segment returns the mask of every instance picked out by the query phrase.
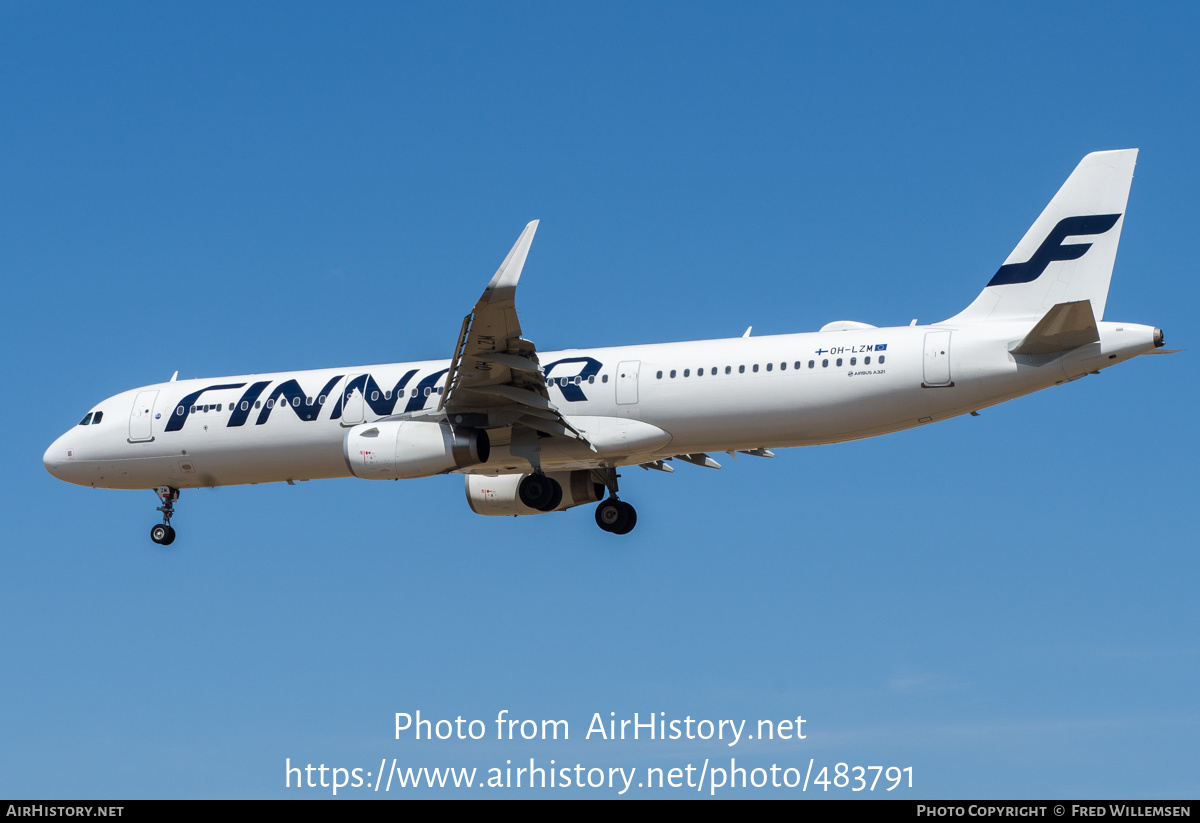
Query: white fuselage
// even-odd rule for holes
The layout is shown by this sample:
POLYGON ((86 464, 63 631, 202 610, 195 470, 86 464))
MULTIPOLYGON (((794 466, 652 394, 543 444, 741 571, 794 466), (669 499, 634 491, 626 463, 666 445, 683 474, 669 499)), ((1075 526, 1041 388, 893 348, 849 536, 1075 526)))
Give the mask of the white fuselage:
MULTIPOLYGON (((976 324, 879 328, 539 353, 553 405, 598 448, 560 438, 540 453, 545 470, 630 465, 682 454, 825 444, 884 434, 959 415, 1079 377, 1154 349, 1154 330, 1148 326, 1101 322, 1099 342, 1043 358, 1009 354, 1009 346, 1029 332, 1031 322, 985 322, 976 324)), ((101 422, 68 429, 45 453, 45 466, 55 477, 81 485, 121 489, 190 488, 352 476, 345 434, 352 426, 389 416, 436 411, 449 361, 418 362, 166 382, 124 392, 95 405, 90 416, 101 413, 101 422)), ((485 474, 530 472, 530 462, 511 453, 503 429, 495 430, 488 462, 460 471, 485 474)))

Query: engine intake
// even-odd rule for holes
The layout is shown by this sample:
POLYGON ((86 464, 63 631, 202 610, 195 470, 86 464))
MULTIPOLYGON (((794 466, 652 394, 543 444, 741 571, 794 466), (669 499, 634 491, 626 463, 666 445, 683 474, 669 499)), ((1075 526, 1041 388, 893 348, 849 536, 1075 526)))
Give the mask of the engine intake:
MULTIPOLYGON (((520 484, 528 475, 517 474, 494 476, 471 474, 466 477, 465 489, 468 502, 472 510, 477 514, 493 516, 506 516, 540 514, 541 510, 529 507, 522 502, 519 495, 520 484)), ((595 482, 591 470, 577 470, 573 471, 547 472, 545 476, 560 485, 562 493, 561 501, 549 511, 560 511, 573 507, 601 501, 605 492, 605 485, 595 482)))
POLYGON ((435 475, 486 463, 490 452, 490 442, 486 430, 456 427, 445 421, 419 421, 407 420, 362 424, 347 430, 344 440, 344 456, 352 474, 364 479, 407 479, 435 475))

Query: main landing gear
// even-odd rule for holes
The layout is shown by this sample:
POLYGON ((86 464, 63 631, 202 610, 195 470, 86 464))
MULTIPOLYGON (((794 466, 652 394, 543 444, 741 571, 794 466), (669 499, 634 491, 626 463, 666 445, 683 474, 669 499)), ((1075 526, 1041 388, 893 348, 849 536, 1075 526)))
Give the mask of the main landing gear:
POLYGON ((161 545, 170 545, 174 541, 176 534, 169 522, 174 513, 174 503, 179 497, 179 490, 161 485, 154 490, 163 504, 156 509, 163 514, 163 523, 151 528, 151 538, 154 543, 161 545))
POLYGON ((596 523, 602 530, 620 535, 629 533, 635 527, 637 520, 636 510, 631 504, 613 498, 609 498, 599 504, 595 514, 596 523))
POLYGON ((603 482, 609 488, 610 497, 598 505, 595 514, 596 523, 604 531, 620 535, 626 534, 633 530, 637 521, 637 514, 633 506, 626 502, 619 500, 617 496, 618 486, 617 480, 619 476, 614 469, 607 469, 604 473, 603 482))

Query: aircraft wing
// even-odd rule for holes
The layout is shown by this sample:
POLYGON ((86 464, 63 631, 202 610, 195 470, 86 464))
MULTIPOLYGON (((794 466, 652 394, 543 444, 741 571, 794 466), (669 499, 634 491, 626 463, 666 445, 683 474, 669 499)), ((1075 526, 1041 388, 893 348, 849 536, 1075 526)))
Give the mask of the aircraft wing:
POLYGON ((450 415, 486 415, 488 428, 517 424, 548 434, 566 436, 587 442, 581 433, 569 424, 551 401, 534 343, 523 337, 515 306, 515 291, 538 224, 536 220, 528 224, 476 303, 471 313, 464 318, 439 409, 450 415))

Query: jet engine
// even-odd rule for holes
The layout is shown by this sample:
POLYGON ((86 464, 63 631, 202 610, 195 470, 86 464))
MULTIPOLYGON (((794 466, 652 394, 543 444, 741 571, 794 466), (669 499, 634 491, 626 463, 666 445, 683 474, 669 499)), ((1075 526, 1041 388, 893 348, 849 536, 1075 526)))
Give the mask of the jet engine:
MULTIPOLYGON (((471 474, 466 477, 465 489, 468 502, 472 510, 477 514, 493 516, 508 516, 538 514, 544 511, 523 504, 520 495, 520 486, 530 475, 517 474, 493 476, 471 474)), ((599 502, 605 495, 605 485, 596 482, 590 469, 573 471, 549 472, 543 476, 552 480, 561 487, 561 502, 545 511, 561 511, 572 507, 599 502)))
POLYGON ((486 463, 490 452, 490 442, 486 430, 456 427, 444 420, 438 421, 405 420, 361 424, 349 429, 344 438, 343 448, 347 465, 355 476, 367 479, 405 479, 429 476, 486 463))

